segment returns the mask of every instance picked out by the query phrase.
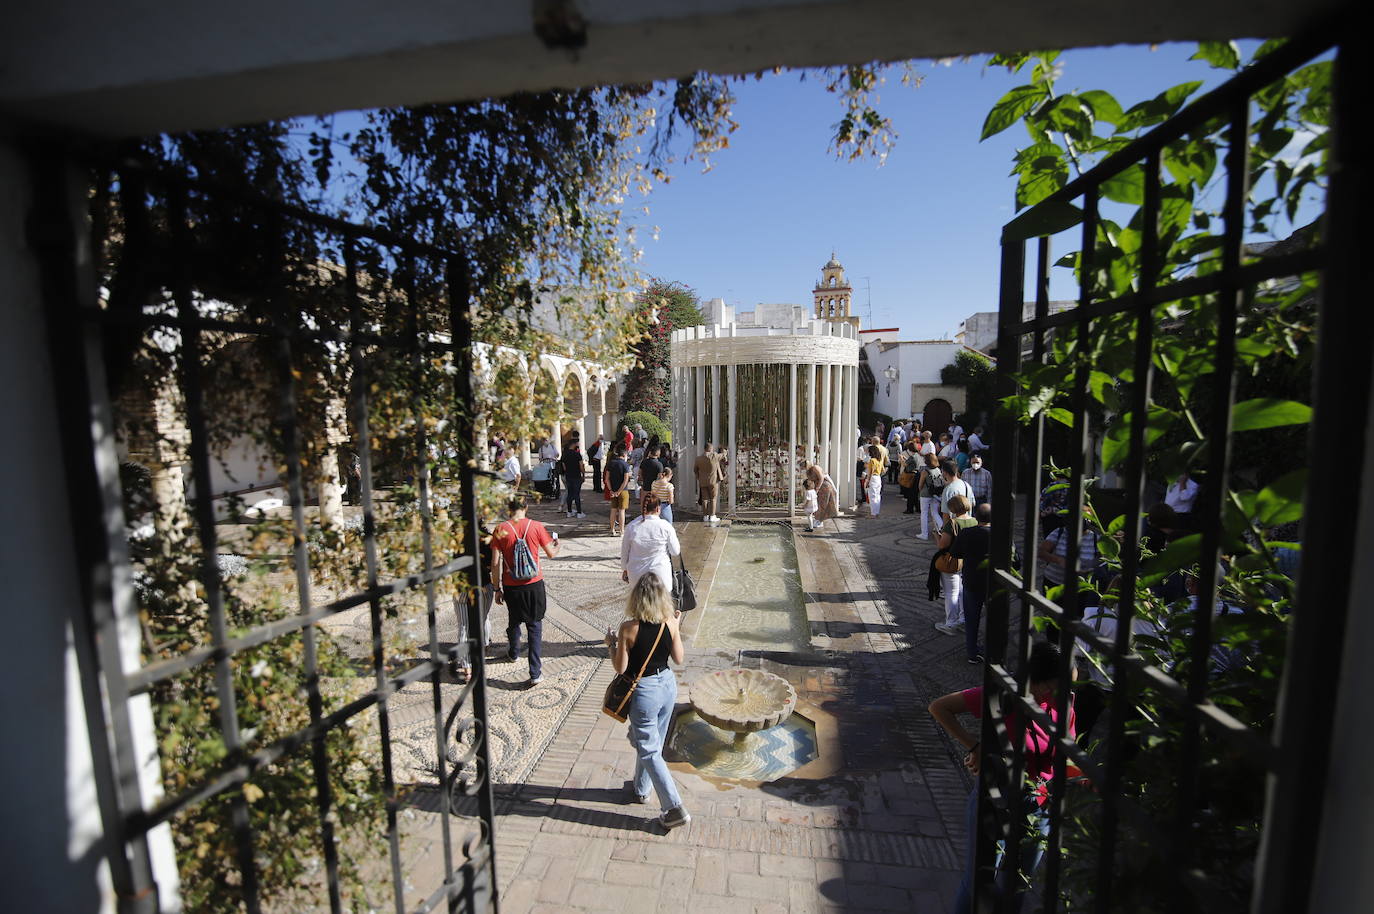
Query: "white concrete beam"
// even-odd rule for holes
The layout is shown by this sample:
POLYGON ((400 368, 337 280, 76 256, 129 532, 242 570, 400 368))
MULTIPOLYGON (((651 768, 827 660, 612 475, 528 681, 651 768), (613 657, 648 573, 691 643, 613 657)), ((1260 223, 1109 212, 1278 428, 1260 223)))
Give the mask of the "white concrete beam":
POLYGON ((75 131, 116 136, 213 127, 342 110, 480 98, 561 87, 671 79, 696 71, 740 73, 781 66, 813 66, 879 59, 934 58, 1001 50, 1291 34, 1340 4, 1339 0, 1160 0, 1147 6, 1124 0, 1062 0, 1048 7, 1003 0, 915 7, 907 0, 570 0, 565 4, 584 25, 582 48, 548 47, 536 33, 535 9, 563 5, 555 2, 495 3, 478 0, 303 0, 291 4, 266 0, 97 3, 90 0, 51 0, 45 3, 9 4, 0 34, 0 112, 75 131))

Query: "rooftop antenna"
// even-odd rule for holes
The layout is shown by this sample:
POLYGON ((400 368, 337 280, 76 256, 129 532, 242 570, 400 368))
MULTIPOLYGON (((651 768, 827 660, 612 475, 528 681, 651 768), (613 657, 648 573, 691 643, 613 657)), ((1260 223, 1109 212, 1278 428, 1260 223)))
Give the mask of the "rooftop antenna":
POLYGON ((872 309, 871 304, 871 286, 870 277, 865 276, 866 300, 866 322, 870 328, 873 326, 872 309))

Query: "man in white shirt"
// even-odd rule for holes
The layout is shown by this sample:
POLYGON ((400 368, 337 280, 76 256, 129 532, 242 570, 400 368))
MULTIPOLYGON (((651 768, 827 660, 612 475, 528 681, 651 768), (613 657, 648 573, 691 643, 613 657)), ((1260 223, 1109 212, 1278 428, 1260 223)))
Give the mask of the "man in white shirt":
POLYGON ((982 440, 983 428, 980 426, 974 428, 973 432, 968 438, 970 453, 972 455, 976 455, 988 450, 987 444, 982 440))
POLYGON ((522 468, 513 448, 506 448, 502 453, 504 460, 501 472, 501 480, 507 484, 513 491, 519 488, 522 476, 522 468))
POLYGON ((660 502, 657 496, 648 493, 642 500, 643 513, 625 526, 621 549, 622 579, 632 586, 646 573, 657 574, 667 590, 672 590, 672 557, 680 555, 681 549, 678 537, 672 525, 660 517, 660 502))
POLYGON ((954 440, 948 432, 941 435, 941 447, 937 455, 942 459, 949 458, 953 459, 957 453, 957 448, 954 440))
POLYGON ((1192 514, 1199 491, 1199 485, 1190 478, 1189 473, 1184 471, 1165 493, 1165 503, 1174 510, 1183 529, 1188 530, 1193 530, 1192 514))
POLYGON ((549 468, 549 480, 552 492, 555 498, 558 494, 561 486, 556 464, 560 456, 560 449, 552 438, 546 438, 539 452, 540 462, 549 468))

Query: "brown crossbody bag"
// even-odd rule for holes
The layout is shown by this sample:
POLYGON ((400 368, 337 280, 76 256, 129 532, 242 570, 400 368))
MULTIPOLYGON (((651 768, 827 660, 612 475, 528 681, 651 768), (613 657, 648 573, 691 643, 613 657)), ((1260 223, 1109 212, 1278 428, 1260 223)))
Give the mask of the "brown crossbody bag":
POLYGON ((639 672, 632 678, 625 673, 618 673, 607 686, 603 702, 603 712, 620 722, 626 722, 628 706, 639 681, 655 651, 666 628, 666 622, 662 622, 653 645, 646 656, 639 672))

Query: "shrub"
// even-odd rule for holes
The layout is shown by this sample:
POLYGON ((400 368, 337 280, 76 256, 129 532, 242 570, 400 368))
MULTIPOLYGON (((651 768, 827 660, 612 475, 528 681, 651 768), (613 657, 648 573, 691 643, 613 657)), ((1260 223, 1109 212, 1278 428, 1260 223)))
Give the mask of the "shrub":
POLYGON ((671 429, 661 420, 651 413, 643 411, 631 411, 624 416, 622 422, 632 430, 636 424, 642 425, 647 435, 652 438, 656 436, 661 442, 672 443, 672 436, 671 429))

